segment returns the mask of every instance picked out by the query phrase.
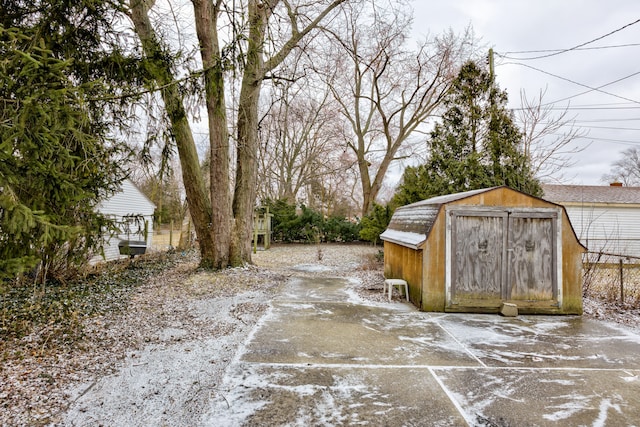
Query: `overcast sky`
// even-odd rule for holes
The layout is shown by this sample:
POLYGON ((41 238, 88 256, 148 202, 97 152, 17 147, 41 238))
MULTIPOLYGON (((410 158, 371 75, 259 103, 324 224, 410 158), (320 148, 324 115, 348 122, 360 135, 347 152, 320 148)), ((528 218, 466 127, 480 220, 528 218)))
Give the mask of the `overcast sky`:
POLYGON ((500 87, 508 91, 510 108, 520 107, 520 90, 525 88, 528 98, 537 96, 540 90, 546 90, 544 101, 563 107, 569 105, 578 125, 588 131, 588 136, 575 142, 585 151, 575 155, 577 164, 565 172, 565 183, 589 185, 603 185, 602 175, 610 171, 612 162, 620 158, 623 150, 640 144, 640 21, 640 0, 456 0, 436 1, 416 0, 413 4, 415 15, 413 31, 415 35, 438 34, 449 28, 459 33, 470 24, 479 38, 496 52, 496 80, 500 87), (539 59, 528 59, 575 47, 606 35, 614 33, 581 48, 539 59), (588 88, 601 88, 606 94, 588 88))

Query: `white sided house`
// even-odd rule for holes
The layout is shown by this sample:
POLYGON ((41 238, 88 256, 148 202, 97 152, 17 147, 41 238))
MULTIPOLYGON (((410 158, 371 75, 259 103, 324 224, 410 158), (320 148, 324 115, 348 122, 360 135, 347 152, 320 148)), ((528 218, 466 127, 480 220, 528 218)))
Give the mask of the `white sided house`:
POLYGON ((580 242, 591 251, 590 260, 608 261, 611 257, 606 255, 617 255, 631 257, 640 257, 640 187, 625 187, 618 184, 607 186, 551 185, 542 185, 545 199, 564 206, 580 242))
POLYGON ((94 256, 91 262, 108 261, 143 253, 152 246, 153 230, 153 221, 156 205, 144 195, 144 194, 131 180, 127 179, 122 182, 121 190, 99 204, 98 211, 116 222, 118 230, 116 233, 110 232, 104 236, 105 241, 103 254, 94 256))

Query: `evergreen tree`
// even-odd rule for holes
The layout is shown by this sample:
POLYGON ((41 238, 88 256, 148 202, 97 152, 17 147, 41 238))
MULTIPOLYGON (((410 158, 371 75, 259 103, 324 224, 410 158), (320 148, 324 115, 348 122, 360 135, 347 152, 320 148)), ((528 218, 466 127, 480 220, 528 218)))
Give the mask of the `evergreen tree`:
POLYGON ((362 218, 361 223, 360 238, 373 243, 380 243, 380 234, 385 231, 391 219, 393 212, 389 205, 384 206, 374 203, 373 207, 370 213, 362 218))
POLYGON ((109 128, 105 118, 106 104, 93 100, 110 96, 102 66, 111 61, 100 53, 103 46, 99 29, 108 9, 103 1, 38 1, 2 3, 0 7, 0 141, 0 279, 13 278, 39 264, 37 279, 44 283, 55 264, 63 271, 73 264, 86 260, 87 251, 98 246, 102 228, 107 222, 95 211, 96 203, 113 192, 124 175, 115 158, 121 151, 120 145, 107 138, 109 128))
POLYGON ((522 136, 514 121, 512 113, 507 109, 507 93, 499 89, 488 72, 484 71, 475 62, 468 62, 461 69, 444 103, 446 110, 440 122, 435 125, 428 141, 430 156, 426 164, 405 169, 403 181, 394 197, 392 204, 399 206, 440 195, 488 187, 505 185, 532 195, 541 195, 540 184, 532 174, 529 162, 522 150, 522 136))

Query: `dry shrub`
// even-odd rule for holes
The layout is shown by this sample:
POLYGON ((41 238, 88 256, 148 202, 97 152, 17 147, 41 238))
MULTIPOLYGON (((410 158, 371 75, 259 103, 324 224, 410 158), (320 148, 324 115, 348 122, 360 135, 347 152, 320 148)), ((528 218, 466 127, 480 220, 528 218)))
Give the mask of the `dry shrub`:
POLYGON ((367 254, 363 256, 363 261, 359 267, 360 270, 367 271, 382 270, 384 265, 384 253, 381 249, 377 253, 373 253, 367 254))
MULTIPOLYGON (((621 285, 620 265, 611 263, 592 263, 590 264, 585 264, 585 269, 583 289, 584 295, 601 300, 611 302, 620 301, 621 285)), ((623 264, 622 275, 622 288, 624 295, 624 302, 636 307, 640 305, 640 265, 636 264, 623 264)))

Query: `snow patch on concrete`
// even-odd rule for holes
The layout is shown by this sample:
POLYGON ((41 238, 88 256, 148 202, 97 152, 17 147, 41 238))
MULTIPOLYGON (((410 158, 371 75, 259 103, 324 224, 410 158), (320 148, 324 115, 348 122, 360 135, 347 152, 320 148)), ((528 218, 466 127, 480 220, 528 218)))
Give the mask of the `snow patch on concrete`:
POLYGON ((299 264, 292 267, 293 270, 305 272, 314 272, 312 273, 321 272, 326 272, 334 270, 334 268, 328 266, 317 264, 299 264))

